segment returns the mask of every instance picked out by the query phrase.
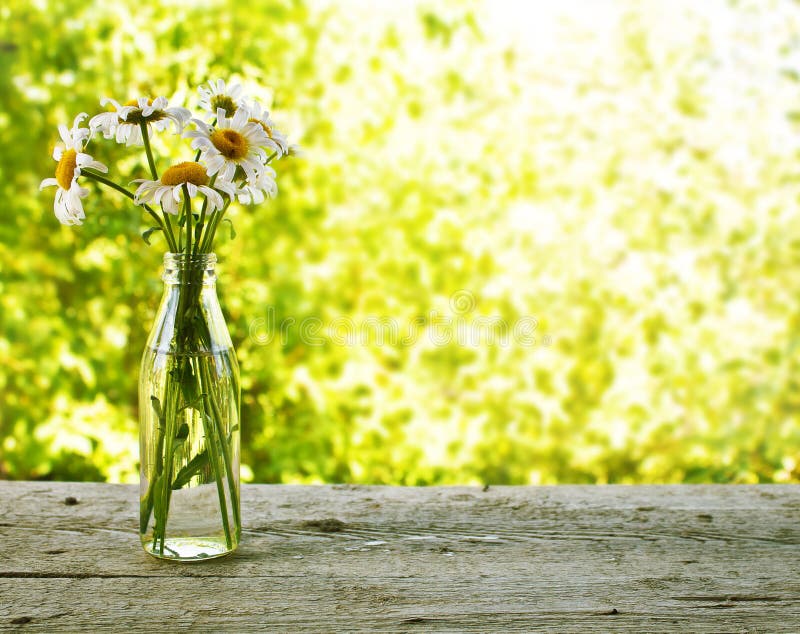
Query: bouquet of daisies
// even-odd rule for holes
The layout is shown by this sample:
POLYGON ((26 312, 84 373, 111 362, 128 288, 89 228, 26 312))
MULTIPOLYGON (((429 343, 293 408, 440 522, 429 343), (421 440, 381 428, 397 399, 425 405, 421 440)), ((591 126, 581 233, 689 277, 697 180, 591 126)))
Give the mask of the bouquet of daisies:
POLYGON ((146 551, 160 557, 188 560, 224 554, 235 549, 240 534, 238 457, 239 453, 239 397, 238 366, 213 287, 214 239, 232 202, 255 205, 278 192, 273 162, 297 152, 257 101, 245 99, 240 88, 219 80, 199 89, 202 116, 194 118, 187 108, 170 106, 166 97, 142 97, 123 103, 107 98, 100 103, 111 108, 89 119, 84 112, 76 117, 71 128, 59 126, 62 143, 54 150, 55 176, 44 180, 40 187, 57 186, 53 211, 62 224, 81 224, 85 217, 82 201, 90 191, 79 183, 80 179, 92 181, 130 198, 154 223, 142 235, 147 244, 154 232, 161 232, 168 248, 165 273, 166 292, 142 361, 140 380, 140 410, 141 476, 140 532, 146 551), (108 177, 108 168, 85 151, 89 142, 96 133, 126 146, 142 146, 150 178, 133 179, 134 190, 108 177), (171 129, 189 141, 193 157, 159 171, 150 143, 151 135, 171 129), (214 521, 203 523, 212 515, 207 499, 193 492, 211 491, 219 513, 214 521))
POLYGON ((75 118, 71 129, 61 124, 59 131, 63 144, 57 145, 52 156, 57 162, 55 177, 43 180, 40 187, 57 186, 53 210, 59 221, 66 225, 82 224, 85 217, 82 201, 90 192, 79 184, 79 178, 89 179, 125 195, 144 210, 156 224, 142 234, 147 243, 153 232, 162 231, 171 252, 204 253, 212 249, 217 229, 231 203, 236 200, 243 204, 258 204, 277 193, 276 173, 270 163, 297 152, 297 147, 289 144, 260 103, 243 97, 241 87, 219 80, 199 89, 203 118, 194 118, 187 108, 170 106, 166 97, 140 97, 122 104, 114 99, 103 98, 101 104, 112 109, 92 117, 85 128, 81 126, 89 116, 83 112, 75 118), (109 169, 85 151, 90 139, 98 131, 106 138, 128 146, 143 146, 151 178, 133 180, 138 186, 134 192, 106 177, 109 169), (196 151, 194 159, 172 165, 159 174, 150 144, 150 137, 155 132, 163 132, 170 127, 191 141, 191 148, 196 151), (196 223, 192 204, 199 206, 202 199, 196 223))

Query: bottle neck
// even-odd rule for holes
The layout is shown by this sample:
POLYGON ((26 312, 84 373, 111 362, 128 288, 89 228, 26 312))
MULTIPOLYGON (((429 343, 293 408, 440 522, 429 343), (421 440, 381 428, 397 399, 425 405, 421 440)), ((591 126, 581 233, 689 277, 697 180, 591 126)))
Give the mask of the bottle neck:
POLYGON ((198 354, 232 349, 232 344, 218 299, 215 286, 215 269, 216 257, 213 253, 188 256, 184 254, 167 253, 164 257, 164 292, 148 342, 148 349, 164 354, 198 354))
POLYGON ((188 255, 184 253, 164 253, 164 270, 162 278, 166 286, 185 285, 199 285, 213 287, 216 281, 215 267, 217 259, 215 253, 207 253, 188 255))

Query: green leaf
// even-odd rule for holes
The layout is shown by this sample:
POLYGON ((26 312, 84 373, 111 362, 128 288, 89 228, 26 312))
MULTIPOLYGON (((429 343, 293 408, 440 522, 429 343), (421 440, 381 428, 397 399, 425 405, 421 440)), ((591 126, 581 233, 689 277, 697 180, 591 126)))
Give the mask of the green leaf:
POLYGON ((172 489, 175 490, 183 487, 198 473, 208 464, 208 455, 205 450, 197 455, 178 472, 172 484, 172 489))
POLYGON ((175 439, 178 443, 185 441, 189 434, 189 427, 187 423, 183 423, 179 428, 176 434, 175 439))
POLYGON ((144 241, 147 245, 151 245, 150 237, 154 232, 163 230, 161 229, 163 228, 156 226, 149 228, 142 233, 142 237, 144 241))
POLYGON ((191 364, 187 363, 184 368, 180 380, 181 389, 185 403, 190 404, 196 402, 200 393, 194 372, 191 364))
POLYGON ((151 485, 145 495, 142 499, 140 505, 140 534, 146 534, 153 506, 153 497, 154 485, 151 485))
POLYGON ((155 396, 151 396, 151 404, 156 415, 160 421, 163 417, 162 408, 159 399, 155 396))
POLYGON ((223 222, 227 222, 230 226, 230 239, 234 239, 236 237, 236 233, 232 222, 229 218, 225 218, 221 221, 223 222))
POLYGON ((199 394, 195 400, 191 402, 185 404, 177 410, 180 412, 190 408, 194 409, 198 409, 200 403, 201 405, 203 398, 208 395, 204 392, 199 394))
MULTIPOLYGON (((163 473, 158 476, 153 485, 153 511, 156 517, 156 522, 158 522, 158 518, 162 516, 165 509, 166 502, 162 493, 162 489, 164 480, 164 475, 163 473)), ((140 522, 143 520, 140 517, 140 522)))

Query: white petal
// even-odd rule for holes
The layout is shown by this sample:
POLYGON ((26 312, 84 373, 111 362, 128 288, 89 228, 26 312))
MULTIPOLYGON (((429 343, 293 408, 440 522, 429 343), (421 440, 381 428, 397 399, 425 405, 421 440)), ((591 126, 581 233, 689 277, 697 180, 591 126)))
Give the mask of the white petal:
POLYGON ((79 128, 79 127, 83 120, 85 120, 90 115, 86 114, 88 113, 82 112, 75 117, 73 124, 73 129, 79 128))
POLYGON ((159 185, 158 181, 151 181, 139 179, 142 182, 135 192, 134 197, 137 204, 141 201, 147 202, 153 198, 154 191, 159 185))
POLYGON ((244 128, 248 124, 249 112, 243 107, 237 109, 232 118, 231 123, 231 127, 236 129, 240 129, 244 128))
MULTIPOLYGON (((107 128, 109 124, 107 115, 112 113, 101 113, 94 116, 90 119, 89 124, 90 129, 95 130, 107 128)), ((115 120, 117 115, 114 115, 115 120)))
POLYGON ((100 105, 104 107, 109 103, 113 105, 116 111, 118 111, 122 108, 121 104, 114 99, 106 97, 102 97, 100 101, 100 105))
MULTIPOLYGON (((206 160, 207 164, 207 174, 210 176, 218 172, 224 166, 226 162, 224 158, 218 153, 207 156, 206 160)), ((224 180, 231 180, 220 175, 219 178, 222 178, 224 180)))
POLYGON ((241 166, 245 172, 248 183, 255 183, 257 179, 257 174, 253 167, 252 163, 247 160, 240 162, 240 166, 241 166))
POLYGON ((207 200, 218 209, 223 206, 223 200, 219 193, 208 187, 204 188, 207 200))
POLYGON ((191 118, 190 122, 195 124, 196 127, 200 130, 206 135, 210 135, 213 131, 211 127, 204 122, 195 118, 191 118))
POLYGON ((69 131, 65 124, 59 124, 58 128, 60 136, 67 148, 72 148, 72 139, 69 131))
POLYGON ((109 168, 102 163, 93 159, 89 164, 85 166, 93 169, 102 173, 107 173, 109 168))
POLYGON ((127 137, 126 145, 129 146, 139 145, 143 145, 143 140, 141 130, 138 126, 133 126, 131 123, 131 127, 126 131, 127 137))
POLYGON ((172 188, 165 186, 158 186, 154 191, 154 201, 162 205, 168 205, 174 203, 172 196, 172 188))
POLYGON ((126 143, 130 135, 131 128, 131 124, 123 124, 116 127, 115 139, 117 143, 126 143))
POLYGON ((173 215, 179 215, 179 208, 177 204, 172 197, 168 196, 164 198, 162 206, 165 211, 173 215))
POLYGON ((223 180, 219 178, 214 182, 214 188, 227 194, 232 198, 235 194, 235 187, 232 182, 223 180))
POLYGON ((138 108, 134 106, 123 106, 118 109, 117 114, 119 118, 126 121, 129 114, 138 108))
POLYGON ((173 107, 171 108, 166 108, 164 111, 170 115, 175 117, 183 122, 188 122, 191 118, 191 112, 189 109, 181 107, 173 107))
POLYGON ((223 161, 224 163, 223 167, 220 169, 219 173, 220 177, 224 180, 230 180, 233 178, 235 171, 235 164, 227 161, 223 161))

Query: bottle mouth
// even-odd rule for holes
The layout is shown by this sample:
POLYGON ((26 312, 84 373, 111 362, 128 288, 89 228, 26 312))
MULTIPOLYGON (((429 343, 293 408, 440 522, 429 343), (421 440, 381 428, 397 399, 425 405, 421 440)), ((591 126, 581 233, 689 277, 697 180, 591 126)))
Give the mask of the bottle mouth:
POLYGON ((200 253, 196 254, 176 253, 166 252, 163 261, 165 268, 183 270, 205 268, 213 268, 217 261, 217 257, 215 253, 200 253))

